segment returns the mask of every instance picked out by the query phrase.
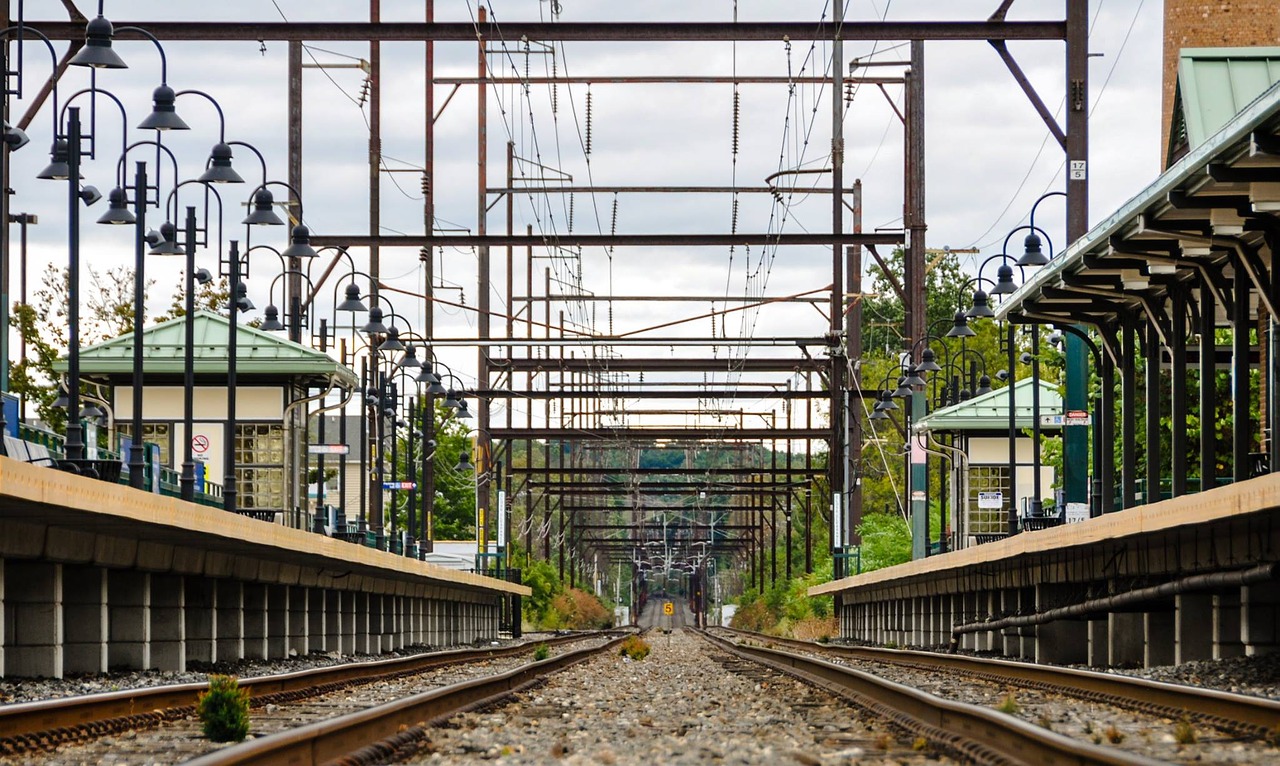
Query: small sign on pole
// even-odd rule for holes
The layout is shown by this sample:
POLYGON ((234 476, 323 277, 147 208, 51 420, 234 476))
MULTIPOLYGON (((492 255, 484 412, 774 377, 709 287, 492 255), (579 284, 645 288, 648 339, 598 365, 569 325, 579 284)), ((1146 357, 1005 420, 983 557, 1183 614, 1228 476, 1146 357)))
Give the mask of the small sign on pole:
POLYGON ((1003 491, 995 491, 993 492, 979 492, 977 506, 981 509, 1000 509, 1003 505, 1003 491))
POLYGON ((349 446, 345 444, 313 444, 308 446, 308 453, 313 455, 320 454, 327 454, 348 455, 350 450, 349 446))
POLYGON ((416 489, 416 482, 408 481, 395 481, 391 482, 383 482, 382 486, 384 490, 409 490, 416 489))

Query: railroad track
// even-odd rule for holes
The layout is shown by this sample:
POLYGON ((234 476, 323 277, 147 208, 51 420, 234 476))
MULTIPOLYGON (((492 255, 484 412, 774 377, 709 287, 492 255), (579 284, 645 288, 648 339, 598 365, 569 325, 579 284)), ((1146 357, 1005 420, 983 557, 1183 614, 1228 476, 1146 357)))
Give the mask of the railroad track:
POLYGON ((942 672, 996 683, 1020 686, 1115 706, 1154 716, 1188 720, 1240 737, 1280 743, 1280 701, 1101 672, 1021 662, 919 651, 833 645, 771 637, 756 633, 720 628, 716 630, 752 641, 862 661, 884 663, 931 672, 942 672))
POLYGON ((1084 742, 984 707, 944 699, 874 675, 807 656, 761 645, 738 643, 700 630, 699 635, 716 647, 738 658, 747 659, 804 680, 844 697, 890 722, 927 740, 930 745, 959 754, 978 763, 995 764, 1154 764, 1164 762, 1133 753, 1084 742))
POLYGON ((565 653, 502 673, 454 684, 323 722, 311 724, 223 749, 188 762, 188 766, 304 766, 337 762, 347 765, 385 763, 417 745, 425 737, 433 723, 450 718, 460 713, 490 705, 542 681, 546 676, 612 649, 626 637, 620 635, 607 643, 565 653))
MULTIPOLYGON (((151 728, 193 715, 198 695, 209 687, 204 683, 188 683, 0 706, 0 757, 36 751, 49 751, 61 746, 134 730, 151 728)), ((509 646, 442 651, 378 661, 349 663, 277 675, 241 679, 240 687, 249 691, 251 707, 259 708, 290 703, 347 688, 410 676, 443 667, 516 656, 534 651, 535 642, 509 646)), ((616 635, 617 631, 572 633, 538 642, 552 646, 585 640, 595 635, 616 635)))

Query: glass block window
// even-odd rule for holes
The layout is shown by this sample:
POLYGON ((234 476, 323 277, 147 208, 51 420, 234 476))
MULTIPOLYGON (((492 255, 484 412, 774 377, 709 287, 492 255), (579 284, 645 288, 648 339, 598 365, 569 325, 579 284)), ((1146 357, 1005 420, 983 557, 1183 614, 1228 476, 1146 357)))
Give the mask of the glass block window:
MULTIPOLYGON (((167 466, 173 466, 172 441, 172 425, 168 423, 142 423, 143 443, 152 443, 158 445, 161 464, 167 466)), ((132 423, 126 422, 116 422, 117 432, 127 436, 131 436, 132 430, 132 423)))
POLYGON ((998 534, 1007 532, 1008 518, 1008 510, 1011 500, 1011 490, 1008 465, 971 465, 969 471, 969 493, 967 535, 998 534), (1002 492, 1004 500, 1001 508, 978 508, 979 493, 994 492, 1002 492))
POLYGON ((236 426, 235 453, 238 503, 241 508, 279 510, 283 509, 285 434, 282 424, 261 424, 243 423, 236 426))

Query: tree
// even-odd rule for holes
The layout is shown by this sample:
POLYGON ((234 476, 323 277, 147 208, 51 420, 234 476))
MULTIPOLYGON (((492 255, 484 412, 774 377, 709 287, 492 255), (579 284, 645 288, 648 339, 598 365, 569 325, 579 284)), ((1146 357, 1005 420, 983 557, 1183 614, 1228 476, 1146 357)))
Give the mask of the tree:
MULTIPOLYGON (((10 390, 34 403, 39 418, 60 433, 65 425, 66 413, 51 406, 58 394, 53 365, 65 353, 69 343, 69 317, 70 293, 68 268, 48 263, 31 304, 15 303, 12 310, 13 324, 28 347, 28 358, 18 360, 10 369, 10 390)), ((87 265, 85 269, 89 289, 80 291, 83 307, 79 319, 79 346, 83 348, 134 331, 134 269, 124 266, 111 268, 102 273, 87 265)), ((230 296, 226 279, 202 285, 196 297, 197 308, 223 313, 230 296)), ((172 298, 170 311, 155 320, 164 321, 183 315, 184 294, 182 286, 172 298)), ((144 305, 155 280, 148 280, 144 286, 144 305)))

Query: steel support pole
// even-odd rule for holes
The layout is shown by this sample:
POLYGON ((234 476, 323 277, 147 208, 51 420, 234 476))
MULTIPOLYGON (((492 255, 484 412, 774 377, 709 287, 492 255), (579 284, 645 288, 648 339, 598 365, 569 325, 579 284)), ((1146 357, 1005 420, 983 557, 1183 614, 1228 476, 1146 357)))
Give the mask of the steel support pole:
POLYGON ((185 318, 183 408, 184 415, 183 458, 180 485, 182 500, 194 501, 195 467, 193 451, 194 409, 194 333, 195 307, 194 296, 195 288, 194 271, 197 224, 195 207, 190 205, 186 209, 185 232, 185 318))
POLYGON ((1008 438, 1009 506, 1007 522, 1007 534, 1011 536, 1018 533, 1017 457, 1016 386, 1016 361, 1014 324, 1006 321, 1007 381, 1008 438))
POLYGON ((1121 482, 1122 488, 1121 509, 1131 508, 1136 504, 1137 466, 1137 446, 1136 423, 1137 398, 1136 391, 1136 357, 1138 352, 1136 335, 1135 320, 1131 314, 1127 314, 1122 318, 1121 419, 1121 482))
POLYGON ((1216 300, 1209 282, 1211 277, 1205 272, 1199 291, 1200 326, 1199 331, 1200 352, 1199 357, 1199 399, 1198 416, 1200 428, 1199 458, 1200 468, 1200 491, 1206 491, 1216 486, 1216 426, 1216 310, 1216 300))
MULTIPOLYGON (((1067 192, 1067 245, 1088 233, 1088 108, 1088 3, 1065 0, 1066 27, 1067 111, 1066 118, 1067 192)), ((1064 498, 1067 503, 1086 503, 1088 489, 1087 426, 1065 426, 1063 430, 1063 480, 1064 498)), ((1089 362, 1084 340, 1068 333, 1065 339, 1065 386, 1064 409, 1069 410, 1087 410, 1088 404, 1089 362)))
MULTIPOLYGON (((487 399, 477 398, 476 470, 477 479, 476 496, 478 517, 482 526, 477 531, 479 541, 487 547, 488 533, 488 521, 491 510, 491 474, 492 458, 490 405, 487 399)), ((487 234, 487 77, 486 39, 481 36, 478 40, 478 75, 480 79, 477 88, 477 169, 478 175, 477 198, 477 232, 482 235, 487 234)), ((488 341, 491 332, 490 323, 490 247, 482 246, 477 251, 478 290, 477 303, 477 336, 482 341, 488 341)), ((482 343, 477 348, 477 385, 485 388, 489 387, 488 347, 482 343)), ((486 22, 487 9, 482 6, 478 10, 478 19, 481 24, 486 22)))
POLYGON ((1187 288, 1182 282, 1171 286, 1171 323, 1170 352, 1171 359, 1170 376, 1171 432, 1170 436, 1171 496, 1176 497, 1186 494, 1188 490, 1187 432, 1188 414, 1188 369, 1186 347, 1187 329, 1187 288))
MULTIPOLYGON (((832 503, 832 517, 830 547, 834 555, 843 553, 847 538, 847 485, 844 398, 846 364, 842 346, 844 295, 844 254, 842 244, 837 241, 831 245, 832 277, 829 331, 832 337, 828 342, 831 349, 829 374, 830 424, 829 478, 832 503)), ((841 98, 832 98, 832 185, 835 192, 832 196, 832 234, 837 236, 843 233, 843 167, 844 163, 843 102, 841 98)), ((842 93, 843 59, 843 44, 837 34, 832 51, 833 93, 842 93)), ((834 575, 837 579, 843 576, 843 558, 834 558, 834 575)), ((837 2, 834 11, 837 28, 843 20, 843 4, 837 2)))
POLYGON ((237 240, 232 240, 229 244, 228 258, 230 291, 229 310, 229 328, 227 348, 228 365, 227 372, 227 416, 224 427, 224 464, 223 491, 224 509, 229 512, 237 512, 237 484, 235 455, 236 447, 237 374, 238 288, 240 280, 240 256, 237 240))
MULTIPOLYGON (((428 39, 425 43, 424 68, 424 160, 423 201, 424 233, 434 234, 434 120, 435 110, 434 89, 435 83, 434 42, 428 39)), ((433 552, 434 536, 432 528, 435 492, 435 467, 433 458, 424 457, 422 466, 423 504, 421 517, 420 552, 425 553, 433 552)), ((434 340, 434 253, 431 247, 423 247, 420 251, 420 258, 423 264, 424 305, 423 318, 423 337, 429 341, 434 340)), ((423 455, 429 455, 436 443, 435 422, 435 396, 427 389, 422 396, 423 422, 423 455)), ((429 24, 434 23, 434 0, 425 0, 425 21, 429 24)), ((424 350, 424 362, 434 361, 434 350, 429 347, 424 350)))
MULTIPOLYGON (((291 41, 288 45, 288 162, 289 204, 286 219, 290 232, 295 224, 301 224, 301 201, 298 196, 303 188, 302 165, 303 144, 302 45, 302 41, 291 41)), ((290 307, 291 319, 288 324, 288 336, 291 341, 301 344, 302 266, 300 257, 290 257, 285 265, 288 271, 285 281, 285 306, 290 307)))
POLYGON ((1100 513, 1109 513, 1116 510, 1117 488, 1115 478, 1115 449, 1117 404, 1115 389, 1116 366, 1112 357, 1103 353, 1100 375, 1101 403, 1101 422, 1094 426, 1102 429, 1098 441, 1101 453, 1100 458, 1100 513))
POLYGON ((131 439, 128 459, 129 465, 130 485, 135 488, 144 488, 146 459, 143 432, 144 381, 145 376, 144 361, 145 357, 142 336, 145 325, 145 300, 146 296, 145 261, 147 246, 145 241, 147 197, 147 179, 145 162, 138 161, 135 166, 134 192, 135 242, 134 306, 131 395, 131 439))
POLYGON ((69 174, 68 179, 68 321, 69 325, 68 348, 68 404, 65 443, 65 455, 68 460, 83 460, 85 453, 80 413, 79 287, 80 255, 80 207, 79 187, 81 156, 81 126, 78 107, 71 107, 68 111, 67 133, 69 174))
POLYGON ((1146 439, 1145 454, 1146 486, 1144 496, 1146 503, 1157 502, 1161 497, 1161 480, 1163 463, 1161 445, 1162 430, 1160 401, 1161 395, 1161 347, 1159 330, 1153 318, 1149 318, 1146 328, 1145 363, 1145 397, 1144 410, 1146 439))
POLYGON ((1241 482, 1251 477, 1250 447, 1252 434, 1250 426, 1251 401, 1250 388, 1250 299, 1251 283, 1241 255, 1237 253, 1234 265, 1232 336, 1232 474, 1234 482, 1241 482))

